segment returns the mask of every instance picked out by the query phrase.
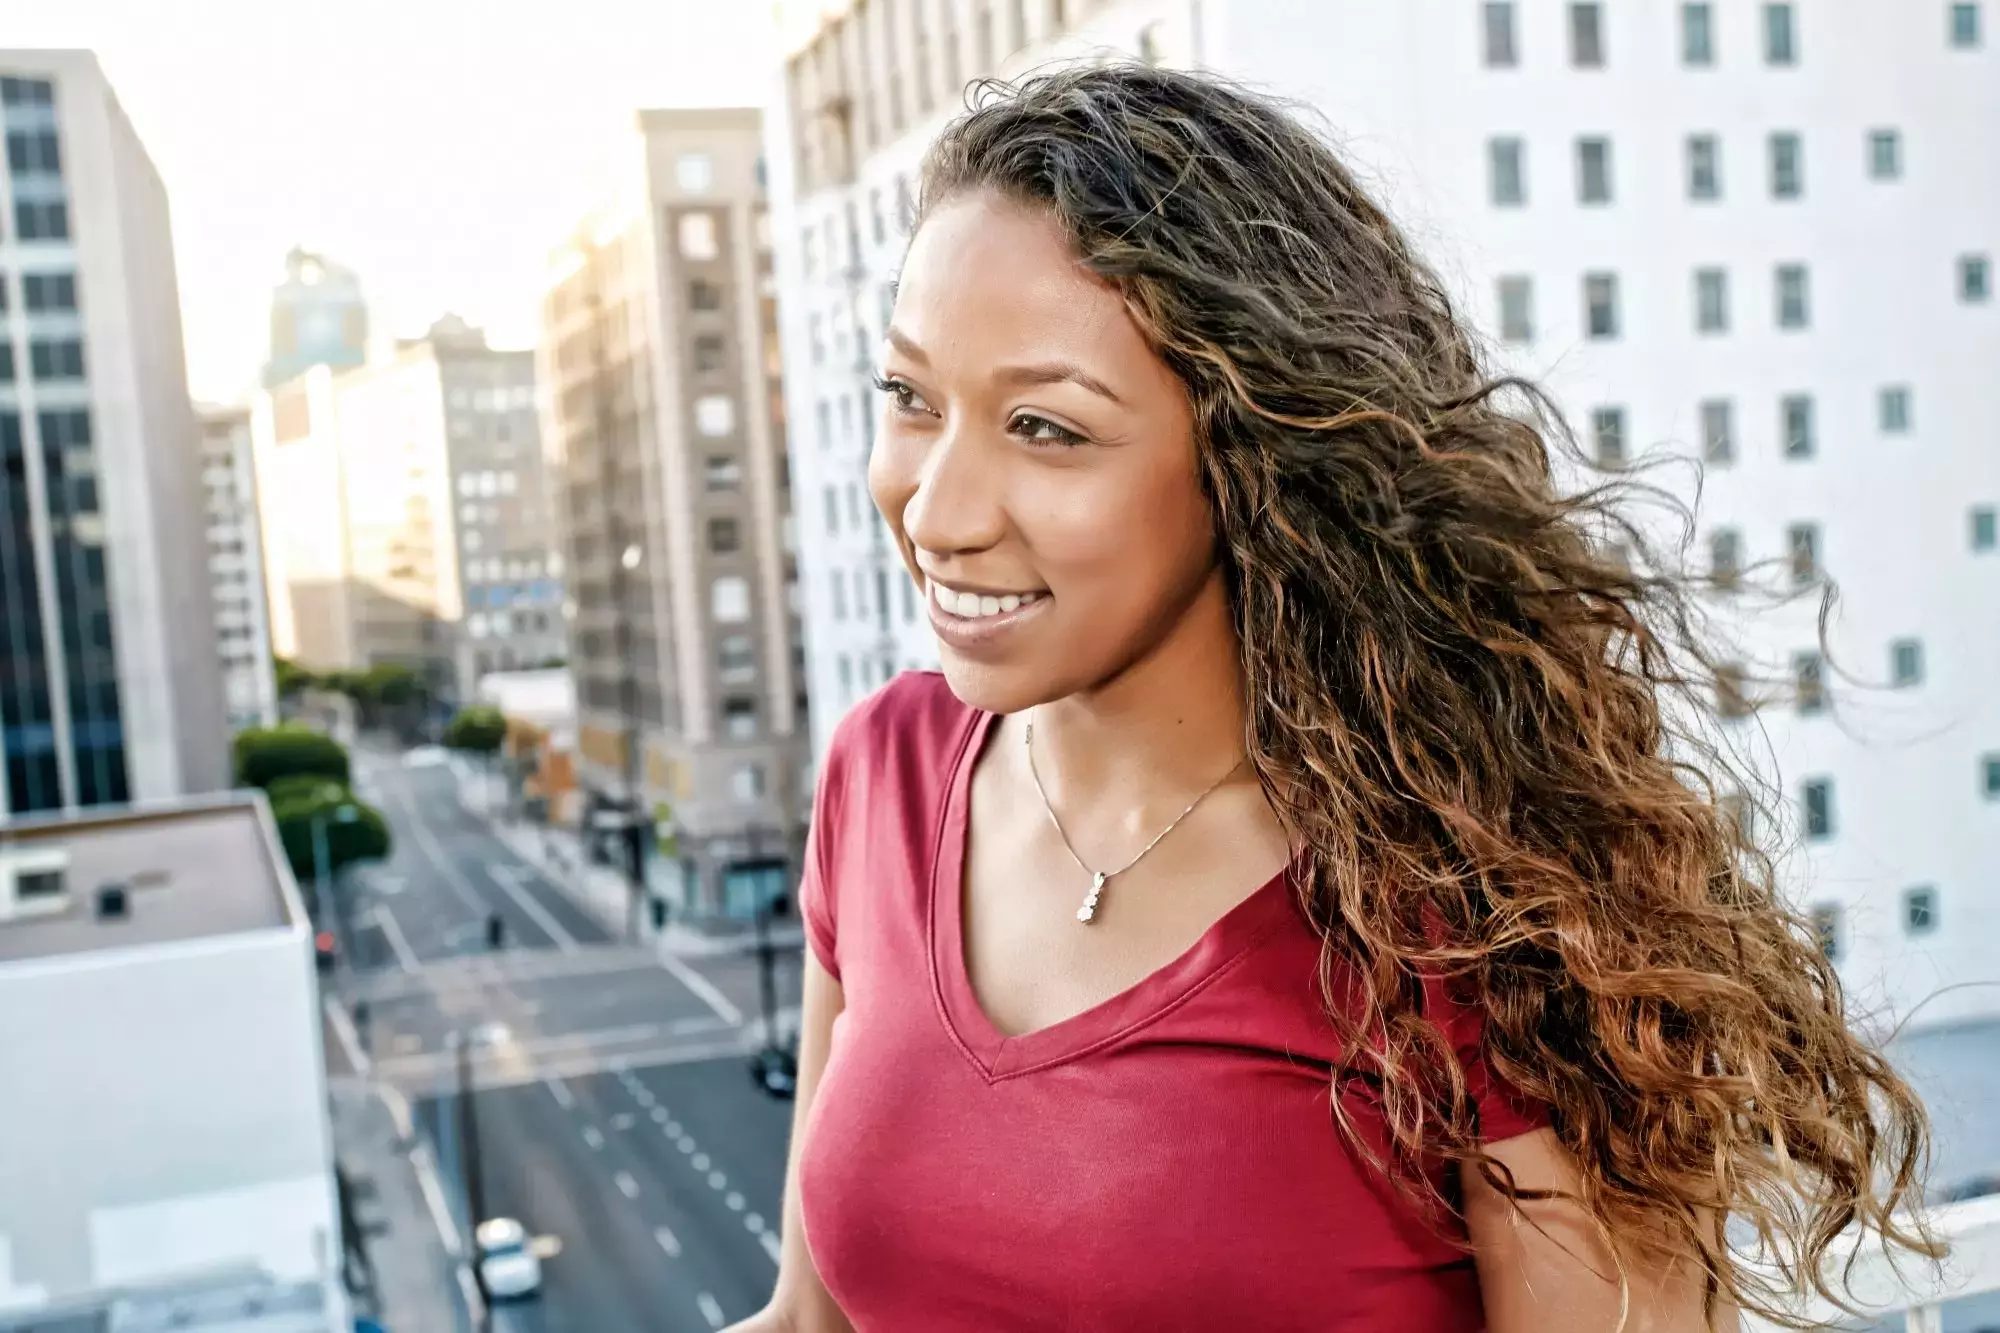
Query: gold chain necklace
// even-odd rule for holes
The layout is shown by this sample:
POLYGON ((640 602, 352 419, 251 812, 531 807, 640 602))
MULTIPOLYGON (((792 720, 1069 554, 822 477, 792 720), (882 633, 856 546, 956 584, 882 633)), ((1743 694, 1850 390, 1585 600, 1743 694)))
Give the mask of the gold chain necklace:
POLYGON ((1056 813, 1036 770, 1032 748, 1033 718, 1030 714, 1024 730, 1024 743, 1027 748, 1027 761, 1031 777, 1060 840, 1078 866, 1091 877, 1091 887, 1075 917, 1087 926, 1094 919, 1103 889, 1109 880, 1128 871, 1147 855, 1203 801, 1226 781, 1244 761, 1240 758, 1203 791, 1128 862, 1114 870, 1093 870, 1075 850, 1056 813))

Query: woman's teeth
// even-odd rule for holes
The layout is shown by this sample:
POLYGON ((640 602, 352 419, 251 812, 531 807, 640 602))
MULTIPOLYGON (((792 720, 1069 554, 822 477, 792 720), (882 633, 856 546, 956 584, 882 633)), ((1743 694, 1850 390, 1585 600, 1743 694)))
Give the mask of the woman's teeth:
POLYGON ((1042 594, 1038 592, 1021 595, 991 596, 955 591, 933 581, 932 586, 934 600, 941 609, 960 618, 977 619, 1011 612, 1037 600, 1042 594))

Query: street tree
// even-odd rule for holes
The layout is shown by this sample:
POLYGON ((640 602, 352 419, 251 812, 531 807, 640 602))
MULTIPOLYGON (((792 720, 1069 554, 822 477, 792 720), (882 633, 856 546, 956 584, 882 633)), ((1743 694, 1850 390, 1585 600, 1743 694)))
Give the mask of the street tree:
POLYGON ((235 782, 240 786, 268 788, 276 780, 302 773, 346 785, 351 769, 347 752, 336 740, 319 730, 299 724, 283 724, 275 727, 247 729, 234 739, 235 782))
POLYGON ((449 748, 482 755, 491 755, 501 750, 507 735, 508 723, 500 709, 485 705, 474 705, 461 710, 453 717, 443 733, 443 742, 449 748))

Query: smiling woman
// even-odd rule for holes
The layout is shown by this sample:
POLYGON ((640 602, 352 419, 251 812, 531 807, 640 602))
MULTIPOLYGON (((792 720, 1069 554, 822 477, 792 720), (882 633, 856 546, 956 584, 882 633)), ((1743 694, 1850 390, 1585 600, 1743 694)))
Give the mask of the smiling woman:
POLYGON ((1151 67, 1056 72, 988 95, 935 145, 879 376, 885 419, 870 462, 870 489, 932 609, 944 674, 902 677, 845 718, 823 768, 801 901, 811 943, 784 1259, 773 1304, 746 1329, 1414 1330, 1418 1333, 1693 1333, 1833 1281, 1820 1266, 1837 1232, 1858 1221, 1911 1250, 1935 1252, 1909 1215, 1927 1130, 1915 1097, 1845 1023, 1838 981, 1726 804, 1729 770, 1667 707, 1715 680, 1677 584, 1633 573, 1589 534, 1639 541, 1604 487, 1566 496, 1552 482, 1552 453, 1569 448, 1531 386, 1493 380, 1440 287, 1330 149, 1279 108, 1212 80, 1151 67), (1725 1217, 1756 1230, 1775 1269, 1750 1267, 1722 1234, 1725 1217))

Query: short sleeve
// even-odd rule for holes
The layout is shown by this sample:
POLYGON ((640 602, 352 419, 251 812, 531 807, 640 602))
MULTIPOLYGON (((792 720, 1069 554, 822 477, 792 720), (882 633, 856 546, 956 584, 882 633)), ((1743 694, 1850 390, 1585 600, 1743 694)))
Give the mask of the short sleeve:
POLYGON ((840 971, 837 942, 838 892, 827 870, 832 846, 838 841, 839 789, 843 780, 846 724, 837 729, 821 768, 816 787, 806 846, 798 899, 808 945, 824 969, 838 982, 840 971))

